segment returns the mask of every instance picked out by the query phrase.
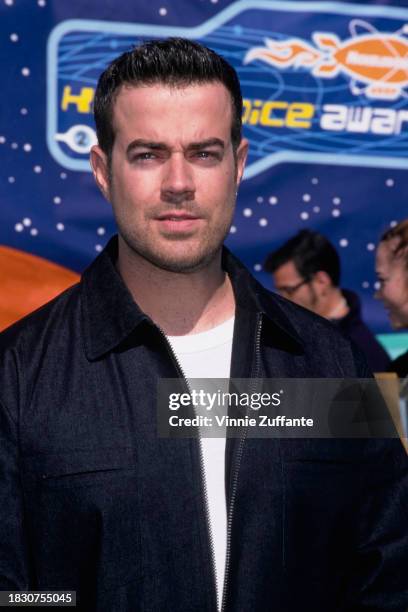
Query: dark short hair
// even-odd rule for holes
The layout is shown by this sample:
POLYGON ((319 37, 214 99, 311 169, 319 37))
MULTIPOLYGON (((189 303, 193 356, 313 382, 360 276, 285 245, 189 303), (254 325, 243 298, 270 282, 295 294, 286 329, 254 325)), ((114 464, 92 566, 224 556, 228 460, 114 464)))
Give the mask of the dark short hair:
POLYGON ((94 100, 94 115, 99 146, 110 158, 115 136, 113 126, 113 106, 122 85, 127 84, 136 86, 161 84, 172 86, 184 86, 214 82, 220 82, 228 89, 232 99, 232 112, 231 140, 235 152, 241 140, 242 120, 242 96, 239 80, 235 69, 222 57, 210 49, 196 42, 181 38, 169 38, 162 40, 148 41, 123 54, 114 60, 99 77, 94 100))
POLYGON ((264 266, 265 271, 272 273, 289 261, 293 261, 294 265, 300 276, 305 279, 311 279, 314 274, 319 271, 325 271, 330 278, 334 286, 338 286, 340 279, 340 259, 336 250, 329 240, 323 235, 315 231, 309 230, 302 230, 279 248, 269 254, 265 261, 264 266))
POLYGON ((393 255, 393 259, 403 257, 408 268, 408 218, 403 220, 398 223, 393 227, 387 230, 381 237, 380 242, 387 242, 393 239, 398 239, 396 243, 392 252, 393 255))

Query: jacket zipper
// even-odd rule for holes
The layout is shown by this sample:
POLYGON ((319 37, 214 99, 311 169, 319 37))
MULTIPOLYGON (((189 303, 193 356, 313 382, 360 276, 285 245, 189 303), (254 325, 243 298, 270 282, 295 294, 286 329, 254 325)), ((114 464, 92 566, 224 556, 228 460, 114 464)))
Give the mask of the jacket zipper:
MULTIPOLYGON (((213 536, 210 519, 208 497, 207 487, 205 477, 205 472, 200 428, 198 427, 199 456, 201 489, 204 497, 204 509, 209 543, 211 564, 211 571, 213 584, 213 588, 215 592, 216 608, 218 611, 218 602, 217 577, 215 561, 214 544, 213 536)), ((190 395, 193 394, 187 378, 175 353, 171 344, 168 340, 163 330, 156 324, 155 325, 163 337, 168 348, 169 353, 180 375, 184 381, 190 395)))
MULTIPOLYGON (((228 511, 227 524, 227 545, 225 567, 225 574, 222 597, 221 612, 225 612, 226 602, 226 598, 228 589, 231 549, 232 522, 235 504, 239 472, 244 446, 247 434, 248 428, 246 427, 240 440, 239 446, 236 457, 232 481, 231 490, 230 503, 228 511)), ((251 373, 251 378, 257 379, 259 377, 260 365, 260 341, 262 329, 262 313, 258 314, 255 341, 255 363, 251 373)))

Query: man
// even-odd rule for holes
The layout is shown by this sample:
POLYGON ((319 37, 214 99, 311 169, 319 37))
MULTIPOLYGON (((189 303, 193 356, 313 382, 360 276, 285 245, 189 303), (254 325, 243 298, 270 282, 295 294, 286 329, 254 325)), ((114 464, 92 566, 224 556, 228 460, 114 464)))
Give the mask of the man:
POLYGON ((360 301, 356 293, 339 287, 341 270, 339 256, 334 247, 324 235, 312 230, 302 230, 267 257, 264 268, 272 275, 276 290, 283 296, 331 321, 363 351, 372 372, 382 372, 387 370, 390 360, 386 352, 361 318, 361 308, 360 301))
POLYGON ((222 244, 230 225, 248 146, 241 136, 241 95, 236 72, 217 54, 187 39, 172 39, 144 44, 114 61, 100 78, 95 97, 95 115, 99 145, 92 150, 91 160, 97 185, 112 204, 120 234, 84 273, 81 283, 1 335, 2 375, 0 382, 0 587, 4 589, 71 589, 77 592, 78 608, 85 611, 214 612, 218 609, 240 612, 314 610, 406 610, 405 580, 400 573, 406 558, 406 527, 403 520, 402 481, 406 472, 403 454, 395 441, 363 441, 356 446, 340 441, 283 440, 221 439, 212 447, 195 439, 167 439, 157 437, 156 394, 159 379, 187 376, 251 378, 368 376, 367 367, 346 340, 323 320, 264 290, 222 244))

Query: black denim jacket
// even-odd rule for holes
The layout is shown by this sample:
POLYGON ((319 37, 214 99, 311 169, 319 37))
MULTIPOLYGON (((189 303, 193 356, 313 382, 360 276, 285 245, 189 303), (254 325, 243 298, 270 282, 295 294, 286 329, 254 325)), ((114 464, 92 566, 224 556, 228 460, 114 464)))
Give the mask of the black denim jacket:
MULTIPOLYGON (((0 335, 0 589, 76 589, 79 609, 85 612, 215 612, 216 598, 199 465, 198 440, 158 438, 156 431, 156 392, 158 378, 180 376, 162 333, 137 306, 115 269, 117 242, 114 238, 74 287, 0 335)), ((227 439, 226 487, 230 518, 229 554, 224 609, 233 612, 279 611, 354 612, 366 610, 405 612, 408 606, 407 460, 398 441, 227 439)), ((364 377, 369 375, 363 360, 330 323, 266 291, 226 249, 222 263, 232 279, 237 305, 231 371, 232 377, 364 377)))

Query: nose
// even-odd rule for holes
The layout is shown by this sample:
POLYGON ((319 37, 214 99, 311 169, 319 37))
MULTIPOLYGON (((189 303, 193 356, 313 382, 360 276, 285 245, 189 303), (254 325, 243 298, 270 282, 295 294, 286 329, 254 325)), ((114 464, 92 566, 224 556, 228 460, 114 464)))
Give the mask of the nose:
POLYGON ((195 188, 193 170, 182 152, 173 152, 165 164, 161 188, 162 199, 168 202, 177 203, 194 199, 195 195, 195 188))

